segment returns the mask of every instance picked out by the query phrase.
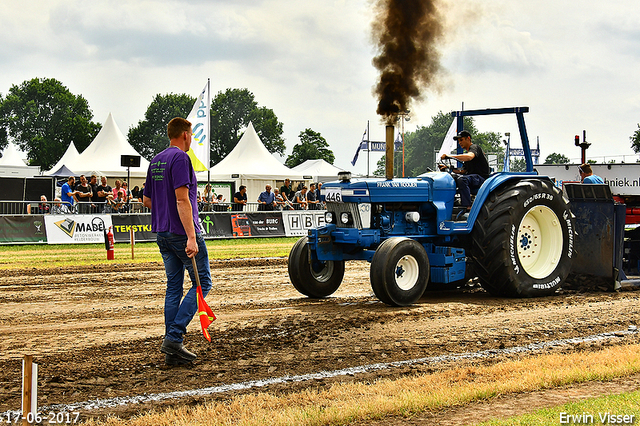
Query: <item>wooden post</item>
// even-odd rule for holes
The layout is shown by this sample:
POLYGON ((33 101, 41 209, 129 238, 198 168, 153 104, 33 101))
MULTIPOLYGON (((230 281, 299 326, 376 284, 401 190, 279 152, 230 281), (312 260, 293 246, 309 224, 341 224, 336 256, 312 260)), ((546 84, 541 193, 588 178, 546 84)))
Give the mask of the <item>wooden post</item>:
POLYGON ((28 415, 31 411, 32 382, 32 373, 33 355, 25 355, 23 362, 23 385, 22 404, 22 408, 23 426, 29 426, 28 415))

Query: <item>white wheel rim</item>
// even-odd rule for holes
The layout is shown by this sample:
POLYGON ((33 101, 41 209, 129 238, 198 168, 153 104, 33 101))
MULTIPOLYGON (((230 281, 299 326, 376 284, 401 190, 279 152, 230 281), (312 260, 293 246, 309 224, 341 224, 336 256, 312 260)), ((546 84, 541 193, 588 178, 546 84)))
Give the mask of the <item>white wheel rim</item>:
POLYGON ((312 267, 310 269, 311 274, 317 282, 326 282, 332 277, 334 269, 334 265, 332 261, 328 261, 324 263, 324 268, 317 272, 312 267))
POLYGON ((563 236, 561 223, 554 211, 547 206, 539 205, 529 210, 524 217, 518 229, 517 243, 518 258, 525 272, 533 278, 540 279, 547 277, 555 270, 560 260, 563 247, 563 236))
POLYGON ((410 290, 416 285, 419 275, 419 266, 417 260, 412 256, 406 255, 401 258, 398 261, 395 268, 395 280, 398 287, 403 290, 410 290))

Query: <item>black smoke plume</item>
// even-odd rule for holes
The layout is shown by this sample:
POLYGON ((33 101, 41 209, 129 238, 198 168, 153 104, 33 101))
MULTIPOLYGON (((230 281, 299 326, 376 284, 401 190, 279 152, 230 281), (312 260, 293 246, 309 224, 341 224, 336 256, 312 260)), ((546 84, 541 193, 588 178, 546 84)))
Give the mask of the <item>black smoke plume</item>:
POLYGON ((376 18, 372 26, 372 36, 379 54, 371 61, 380 72, 380 78, 374 90, 379 100, 377 111, 389 125, 395 123, 398 113, 406 111, 412 100, 421 100, 423 90, 436 84, 438 75, 441 71, 440 54, 436 44, 442 39, 443 27, 439 14, 437 0, 376 0, 376 18))

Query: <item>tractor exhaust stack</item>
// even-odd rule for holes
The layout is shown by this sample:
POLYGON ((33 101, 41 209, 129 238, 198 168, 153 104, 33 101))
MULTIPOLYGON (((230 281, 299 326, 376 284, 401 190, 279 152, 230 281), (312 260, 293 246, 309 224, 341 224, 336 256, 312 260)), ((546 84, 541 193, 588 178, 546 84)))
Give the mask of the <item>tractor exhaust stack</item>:
POLYGON ((389 124, 386 127, 386 163, 386 173, 385 175, 387 180, 393 179, 394 175, 394 126, 389 124))

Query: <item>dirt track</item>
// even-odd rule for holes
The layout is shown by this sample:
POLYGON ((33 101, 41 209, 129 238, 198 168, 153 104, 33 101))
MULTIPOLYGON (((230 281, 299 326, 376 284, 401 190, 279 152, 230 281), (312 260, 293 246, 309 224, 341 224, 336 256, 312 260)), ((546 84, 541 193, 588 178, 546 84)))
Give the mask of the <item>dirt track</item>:
MULTIPOLYGON (((407 308, 391 308, 378 302, 369 287, 368 262, 349 263, 343 284, 334 297, 322 301, 303 298, 289 283, 285 258, 253 261, 212 262, 214 287, 207 300, 219 319, 211 326, 212 344, 201 338, 198 320, 192 321, 185 344, 199 356, 192 367, 165 367, 159 348, 163 332, 164 272, 160 264, 95 266, 63 271, 59 269, 2 271, 0 279, 0 412, 20 409, 20 365, 23 354, 32 354, 40 367, 39 402, 41 406, 108 398, 185 390, 392 361, 519 346, 540 342, 621 330, 640 323, 640 292, 570 292, 550 298, 519 300, 494 298, 475 286, 451 292, 428 292, 418 305, 407 308)), ((419 364, 350 376, 270 386, 269 391, 286 392, 308 386, 323 386, 335 381, 398 376, 448 367, 445 363, 437 365, 419 364)), ((210 396, 87 411, 82 416, 113 414, 128 416, 154 407, 228 398, 232 392, 210 396)), ((552 350, 567 351, 597 349, 603 345, 637 343, 640 339, 636 334, 612 339, 605 342, 567 345, 552 350)), ((488 359, 480 362, 496 362, 500 355, 488 359)))

